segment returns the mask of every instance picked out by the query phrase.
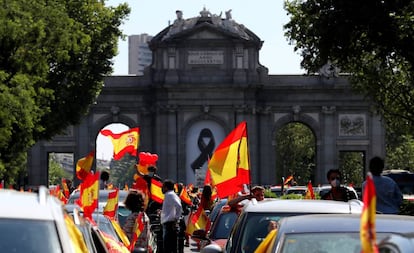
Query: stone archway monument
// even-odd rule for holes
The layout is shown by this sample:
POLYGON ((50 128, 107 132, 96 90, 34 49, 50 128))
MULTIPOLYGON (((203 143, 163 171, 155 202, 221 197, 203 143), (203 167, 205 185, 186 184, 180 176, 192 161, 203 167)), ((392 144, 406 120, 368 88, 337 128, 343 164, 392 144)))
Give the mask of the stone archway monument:
MULTIPOLYGON (((338 167, 338 157, 341 151, 362 151, 365 155, 365 162, 375 155, 385 156, 385 133, 379 116, 372 111, 370 102, 352 91, 346 75, 340 75, 337 68, 331 64, 324 66, 319 73, 312 75, 269 75, 266 67, 260 64, 259 57, 263 41, 246 27, 237 22, 230 11, 225 11, 225 17, 211 13, 204 7, 197 16, 185 18, 183 13, 178 13, 176 21, 159 32, 149 43, 153 58, 152 64, 144 70, 144 76, 111 76, 106 78, 104 89, 81 124, 72 128, 70 135, 58 136, 49 142, 40 142, 31 150, 28 166, 30 184, 47 184, 47 162, 45 154, 58 150, 74 153, 75 161, 95 148, 95 140, 100 128, 111 123, 122 123, 131 127, 140 127, 140 150, 158 154, 159 174, 164 178, 169 178, 186 183, 193 183, 206 169, 208 163, 200 158, 197 163, 198 169, 191 166, 204 150, 204 146, 199 144, 199 137, 214 137, 214 149, 234 127, 243 120, 247 121, 252 184, 274 185, 280 183, 276 175, 275 134, 282 126, 290 122, 301 122, 309 126, 316 138, 316 166, 315 183, 325 183, 325 174, 329 169, 338 167)), ((210 148, 206 139, 204 145, 210 148)))

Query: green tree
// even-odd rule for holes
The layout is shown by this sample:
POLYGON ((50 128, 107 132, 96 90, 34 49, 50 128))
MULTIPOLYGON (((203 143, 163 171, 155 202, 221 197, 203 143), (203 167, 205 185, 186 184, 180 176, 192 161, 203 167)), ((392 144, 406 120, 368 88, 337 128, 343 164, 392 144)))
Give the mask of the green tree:
POLYGON ((285 25, 286 35, 291 43, 295 45, 295 51, 299 51, 302 57, 301 66, 310 73, 314 73, 329 60, 340 67, 343 73, 349 73, 351 83, 355 89, 374 101, 377 110, 385 119, 388 129, 398 129, 407 132, 412 131, 414 127, 414 91, 413 87, 414 41, 413 19, 414 15, 414 4, 409 0, 393 1, 374 0, 370 1, 348 0, 294 0, 285 2, 285 8, 290 16, 290 21, 285 25))
POLYGON ((57 134, 62 134, 68 126, 78 124, 100 92, 103 85, 104 77, 112 72, 112 58, 117 54, 117 42, 122 33, 119 28, 124 18, 129 14, 130 10, 125 3, 116 7, 105 7, 104 1, 98 0, 79 1, 75 0, 57 0, 53 1, 41 0, 23 0, 19 1, 3 1, 0 11, 0 177, 14 183, 18 174, 24 170, 27 150, 38 140, 49 139, 57 134))
POLYGON ((111 180, 112 183, 116 186, 122 188, 124 187, 125 183, 131 186, 134 180, 134 175, 136 172, 136 157, 130 156, 131 155, 126 155, 119 160, 112 160, 110 164, 111 180))
POLYGON ((315 137, 311 130, 308 127, 301 123, 289 123, 279 130, 276 137, 277 146, 276 150, 277 158, 277 165, 276 172, 278 179, 283 176, 286 177, 293 174, 298 184, 305 185, 310 180, 314 181, 315 157, 315 137))
POLYGON ((414 171, 414 139, 412 135, 399 135, 397 136, 389 134, 387 136, 387 155, 385 160, 386 164, 386 169, 404 169, 414 171))
POLYGON ((61 184, 62 177, 63 178, 71 179, 72 175, 64 170, 63 168, 57 161, 53 155, 52 154, 49 158, 49 166, 48 164, 49 170, 49 185, 57 185, 61 184))

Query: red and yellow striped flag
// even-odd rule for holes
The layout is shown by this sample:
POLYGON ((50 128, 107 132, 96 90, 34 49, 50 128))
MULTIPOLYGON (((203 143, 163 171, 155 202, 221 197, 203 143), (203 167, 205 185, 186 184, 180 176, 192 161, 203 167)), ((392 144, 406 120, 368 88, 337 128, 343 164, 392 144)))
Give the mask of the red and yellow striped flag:
POLYGON ((92 219, 92 214, 97 207, 98 206, 98 202, 99 180, 99 171, 94 174, 90 173, 80 185, 80 197, 77 203, 83 210, 85 219, 86 218, 88 218, 92 219))
POLYGON ((151 199, 159 203, 162 203, 164 199, 164 195, 162 191, 162 182, 159 181, 152 178, 151 179, 151 184, 150 189, 151 199))
POLYGON ((94 156, 94 150, 87 155, 87 156, 80 159, 78 161, 76 165, 76 175, 80 180, 84 180, 90 173, 93 164, 94 156))
POLYGON ((145 227, 144 221, 143 220, 144 216, 143 212, 140 212, 137 217, 135 221, 134 228, 134 233, 131 239, 130 245, 129 246, 129 250, 132 252, 139 237, 145 227))
POLYGON ((245 121, 243 121, 230 133, 216 149, 208 165, 210 172, 212 182, 216 187, 219 198, 224 198, 234 193, 236 193, 244 189, 244 184, 250 184, 250 173, 249 156, 247 134, 247 125, 245 121))
POLYGON ((113 133, 111 130, 105 129, 101 130, 100 132, 102 135, 110 137, 113 145, 114 152, 113 156, 114 160, 118 160, 120 159, 127 153, 131 154, 133 156, 137 156, 137 150, 139 145, 140 129, 138 128, 133 128, 126 131, 122 132, 118 134, 113 133))
POLYGON ((190 206, 192 206, 192 201, 187 191, 186 187, 183 187, 180 193, 179 198, 185 203, 190 206))
POLYGON ((363 195, 363 202, 364 206, 361 214, 360 229, 361 253, 378 253, 378 248, 376 242, 375 217, 376 219, 376 194, 375 185, 371 173, 367 173, 366 182, 363 195))
POLYGON ((103 214, 113 219, 114 219, 118 208, 119 189, 115 187, 114 191, 109 192, 107 202, 103 210, 103 214))
POLYGON ((306 199, 315 199, 315 195, 313 189, 311 181, 309 181, 307 187, 305 198, 306 199))
POLYGON ((66 179, 64 178, 62 178, 61 182, 63 189, 63 193, 66 198, 69 198, 70 193, 69 189, 67 185, 66 179))

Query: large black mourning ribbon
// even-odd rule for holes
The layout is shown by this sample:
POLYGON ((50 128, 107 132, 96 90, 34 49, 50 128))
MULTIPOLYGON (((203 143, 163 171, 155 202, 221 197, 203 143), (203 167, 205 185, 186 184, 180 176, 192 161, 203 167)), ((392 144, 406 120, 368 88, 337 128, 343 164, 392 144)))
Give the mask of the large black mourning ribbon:
POLYGON ((199 150, 201 151, 199 155, 191 164, 191 169, 192 167, 194 174, 196 169, 200 169, 203 165, 211 157, 215 147, 215 142, 214 137, 210 129, 205 128, 201 130, 197 141, 199 150), (209 140, 207 144, 206 145, 205 140, 209 140))

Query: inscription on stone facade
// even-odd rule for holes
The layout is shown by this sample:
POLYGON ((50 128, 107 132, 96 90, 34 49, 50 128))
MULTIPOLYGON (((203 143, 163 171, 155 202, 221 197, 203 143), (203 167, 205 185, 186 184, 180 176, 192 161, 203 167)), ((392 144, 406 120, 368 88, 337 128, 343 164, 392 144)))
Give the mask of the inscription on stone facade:
POLYGON ((224 55, 223 51, 188 51, 188 64, 223 64, 224 62, 224 55))

